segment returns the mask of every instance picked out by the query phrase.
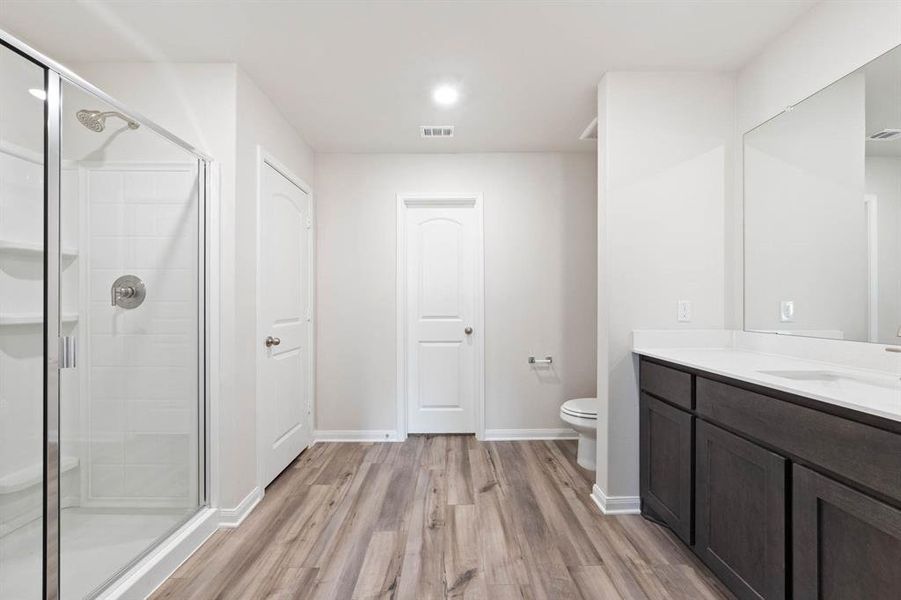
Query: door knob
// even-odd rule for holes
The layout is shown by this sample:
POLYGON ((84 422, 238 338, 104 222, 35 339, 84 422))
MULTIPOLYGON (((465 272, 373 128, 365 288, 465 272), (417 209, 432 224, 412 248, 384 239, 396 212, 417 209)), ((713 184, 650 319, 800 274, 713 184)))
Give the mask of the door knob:
POLYGON ((280 343, 280 339, 276 337, 270 336, 269 336, 265 339, 265 343, 266 347, 278 346, 280 343))
POLYGON ((471 327, 467 327, 464 329, 464 333, 467 335, 471 335, 473 332, 473 328, 471 327))

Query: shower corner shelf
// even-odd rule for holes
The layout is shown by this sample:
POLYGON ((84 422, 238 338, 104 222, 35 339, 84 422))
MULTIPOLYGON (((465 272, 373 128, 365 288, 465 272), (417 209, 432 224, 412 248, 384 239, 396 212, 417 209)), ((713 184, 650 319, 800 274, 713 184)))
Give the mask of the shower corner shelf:
MULTIPOLYGON (((44 315, 37 313, 0 313, 0 326, 31 325, 43 324, 44 320, 44 315)), ((61 317, 62 323, 73 323, 78 321, 78 317, 77 313, 64 313, 61 317)))
MULTIPOLYGON (((44 247, 42 243, 0 240, 0 254, 9 254, 25 256, 42 256, 44 252, 44 247)), ((61 257, 70 259, 77 257, 78 253, 76 248, 65 247, 61 251, 61 257)))

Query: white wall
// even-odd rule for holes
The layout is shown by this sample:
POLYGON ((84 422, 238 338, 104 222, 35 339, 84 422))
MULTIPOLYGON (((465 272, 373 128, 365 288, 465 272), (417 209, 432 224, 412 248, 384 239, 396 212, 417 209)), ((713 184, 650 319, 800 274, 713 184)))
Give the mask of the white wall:
POLYGON ((608 498, 628 498, 634 506, 638 492, 638 405, 637 362, 631 353, 631 333, 633 329, 698 328, 721 328, 724 323, 724 206, 732 185, 734 78, 720 74, 611 72, 605 75, 598 88, 599 141, 598 150, 598 394, 600 401, 597 485, 608 498), (693 315, 690 323, 677 323, 677 301, 691 300, 693 315))
MULTIPOLYGON (((879 1, 835 0, 818 3, 739 71, 737 82, 736 134, 740 145, 742 134, 855 70, 901 43, 901 1, 879 1)), ((740 159, 736 163, 736 183, 734 196, 727 206, 727 221, 730 232, 726 239, 725 252, 730 275, 727 290, 727 322, 730 327, 742 328, 742 220, 741 167, 740 159)))
POLYGON ((741 69, 737 83, 737 118, 739 129, 743 133, 855 70, 901 43, 901 2, 886 1, 833 0, 819 3, 802 16, 795 24, 766 47, 760 54, 741 69))
POLYGON ((396 414, 396 193, 480 193, 484 194, 486 420, 486 429, 555 429, 563 426, 558 417, 560 403, 568 398, 595 395, 595 163, 593 154, 524 153, 520 154, 352 155, 318 154, 316 168, 318 227, 318 279, 317 430, 395 430, 396 414), (552 354, 557 377, 543 378, 525 362, 530 354, 552 354))

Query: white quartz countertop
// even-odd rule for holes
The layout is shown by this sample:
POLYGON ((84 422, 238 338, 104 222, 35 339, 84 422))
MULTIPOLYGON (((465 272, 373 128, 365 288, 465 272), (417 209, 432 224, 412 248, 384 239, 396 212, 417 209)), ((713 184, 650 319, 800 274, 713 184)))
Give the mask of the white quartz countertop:
POLYGON ((641 355, 785 392, 896 421, 901 421, 901 371, 896 374, 880 371, 851 368, 843 365, 776 354, 770 354, 732 347, 688 348, 670 347, 654 348, 636 347, 632 351, 641 355))

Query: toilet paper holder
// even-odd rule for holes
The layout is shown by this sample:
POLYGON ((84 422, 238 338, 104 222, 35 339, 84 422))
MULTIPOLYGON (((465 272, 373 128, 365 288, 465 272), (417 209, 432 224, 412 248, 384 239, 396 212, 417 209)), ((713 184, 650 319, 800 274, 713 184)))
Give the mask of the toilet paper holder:
POLYGON ((528 364, 552 364, 553 360, 552 356, 547 356, 543 359, 538 359, 534 356, 528 356, 528 364))

